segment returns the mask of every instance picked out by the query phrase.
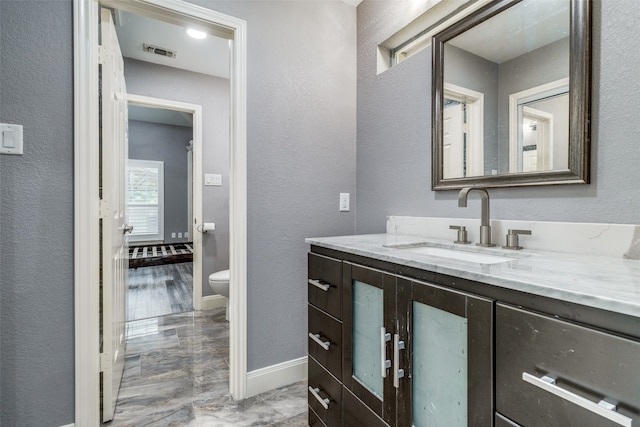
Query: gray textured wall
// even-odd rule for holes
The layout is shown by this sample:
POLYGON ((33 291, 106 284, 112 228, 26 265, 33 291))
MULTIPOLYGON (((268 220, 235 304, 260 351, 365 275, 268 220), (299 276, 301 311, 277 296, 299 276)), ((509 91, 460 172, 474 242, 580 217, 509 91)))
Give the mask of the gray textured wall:
MULTIPOLYGON (((213 294, 208 284, 208 276, 213 272, 229 268, 229 206, 228 202, 229 178, 229 81, 225 79, 153 64, 125 58, 125 79, 129 93, 201 105, 203 118, 203 173, 218 173, 222 175, 222 187, 203 187, 203 222, 216 222, 216 231, 203 236, 202 290, 204 295, 213 294)), ((196 177, 196 184, 204 179, 196 177)))
POLYGON ((0 426, 59 426, 73 422, 74 414, 73 185, 73 132, 72 3, 65 1, 30 2, 1 0, 0 8, 0 122, 24 125, 24 156, 0 155, 0 340, 2 344, 0 355, 0 426))
POLYGON ((171 238, 171 232, 188 232, 189 221, 188 214, 188 181, 187 152, 185 148, 192 138, 193 132, 191 127, 178 126, 138 121, 129 121, 129 159, 164 161, 164 243, 170 243, 191 241, 192 237, 184 238, 171 238))
POLYGON ((452 45, 445 44, 444 63, 444 82, 453 84, 480 92, 484 94, 484 120, 483 124, 484 146, 484 167, 485 175, 491 174, 491 170, 498 168, 498 147, 496 143, 498 130, 498 98, 499 66, 495 63, 452 45))
POLYGON ((306 253, 309 247, 304 242, 304 237, 351 234, 355 231, 353 206, 355 202, 356 36, 356 9, 339 1, 222 1, 192 0, 192 2, 246 20, 248 24, 248 104, 247 108, 248 190, 248 369, 253 370, 306 355, 306 253), (340 191, 352 194, 352 212, 340 213, 338 207, 340 191))
MULTIPOLYGON (((499 173, 507 173, 509 169, 509 151, 508 147, 509 141, 508 127, 509 117, 509 95, 569 76, 569 41, 567 37, 531 52, 512 59, 501 64, 499 70, 500 78, 498 107, 499 107, 498 129, 499 161, 499 173)), ((568 149, 565 159, 568 159, 568 149)), ((566 170, 568 163, 564 166, 566 170)))
MULTIPOLYGON (((198 4, 248 20, 248 108, 249 226, 248 271, 249 281, 248 346, 250 370, 297 358, 306 354, 306 237, 354 233, 354 213, 338 213, 338 192, 355 193, 355 120, 356 42, 355 9, 341 2, 194 1, 198 4)), ((0 159, 2 214, 0 221, 1 257, 1 353, 0 358, 2 425, 64 425, 74 422, 73 286, 73 43, 72 4, 69 0, 38 2, 0 0, 0 120, 25 125, 25 156, 0 159)), ((154 93, 150 84, 127 82, 132 93, 194 102, 198 100, 182 98, 186 94, 167 73, 163 73, 165 94, 154 93)), ((227 155, 210 159, 218 173, 227 155)), ((200 87, 199 97, 216 100, 200 87)), ((210 187, 228 194, 228 187, 210 187)), ((225 104, 215 110, 229 111, 225 104)))
MULTIPOLYGON (((364 1, 358 8, 358 46, 357 233, 384 232, 386 215, 404 215, 477 218, 481 209, 475 197, 466 210, 457 207, 455 191, 435 192, 430 191, 431 149, 431 51, 425 50, 381 75, 376 76, 376 44, 400 29, 392 23, 407 21, 406 17, 395 17, 396 12, 408 9, 396 7, 397 1, 364 1)), ((593 41, 592 154, 592 181, 591 185, 498 189, 490 190, 492 217, 500 219, 509 219, 617 223, 638 223, 640 219, 640 199, 637 195, 640 188, 640 148, 636 136, 640 131, 640 123, 634 116, 640 109, 640 81, 637 77, 640 60, 636 47, 640 45, 640 33, 627 31, 640 25, 640 11, 635 0, 594 0, 593 41)))

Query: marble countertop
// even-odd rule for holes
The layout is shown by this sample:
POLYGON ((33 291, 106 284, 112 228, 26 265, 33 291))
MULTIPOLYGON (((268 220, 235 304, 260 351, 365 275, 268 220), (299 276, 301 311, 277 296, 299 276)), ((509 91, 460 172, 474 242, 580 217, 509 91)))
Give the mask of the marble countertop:
POLYGON ((578 255, 546 251, 524 250, 514 251, 497 248, 481 248, 474 245, 455 245, 450 241, 394 234, 373 234, 315 238, 307 238, 305 243, 385 261, 485 283, 505 288, 548 297, 629 315, 640 318, 640 260, 636 260, 590 255, 578 255), (484 264, 412 252, 387 246, 392 245, 414 245, 418 244, 514 258, 508 261, 494 264, 484 264))

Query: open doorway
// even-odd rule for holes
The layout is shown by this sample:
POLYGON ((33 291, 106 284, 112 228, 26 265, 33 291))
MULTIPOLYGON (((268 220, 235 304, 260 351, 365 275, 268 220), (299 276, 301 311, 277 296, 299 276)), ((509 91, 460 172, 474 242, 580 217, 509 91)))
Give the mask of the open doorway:
MULTIPOLYGON (((129 236, 129 274, 127 298, 127 343, 136 344, 141 338, 139 334, 139 321, 204 308, 202 297, 207 294, 207 301, 226 303, 226 298, 212 294, 207 280, 210 274, 229 269, 229 78, 230 45, 228 40, 209 34, 196 40, 186 31, 188 27, 117 9, 102 8, 111 15, 122 57, 128 104, 128 153, 125 182, 127 187, 126 206, 126 221, 133 229, 129 236), (201 117, 204 113, 208 117, 205 122, 201 117)), ((131 357, 139 357, 145 354, 126 351, 128 364, 131 357)), ((109 419, 105 409, 104 421, 109 419)))
POLYGON ((177 110, 128 103, 128 133, 129 137, 127 170, 127 223, 133 227, 129 237, 129 249, 128 253, 129 271, 127 294, 127 322, 194 310, 193 254, 195 247, 192 233, 193 213, 192 183, 193 179, 193 114, 177 110))
MULTIPOLYGON (((100 353, 99 338, 99 288, 100 266, 94 257, 99 250, 99 220, 95 190, 100 186, 95 172, 99 169, 99 121, 97 96, 99 51, 97 19, 99 4, 124 9, 170 22, 195 23, 214 33, 226 35, 231 51, 227 92, 231 94, 225 109, 227 116, 229 154, 226 160, 230 165, 228 195, 230 207, 230 246, 229 265, 234 286, 229 293, 232 306, 230 313, 230 392, 235 399, 244 398, 246 390, 246 141, 246 23, 238 19, 176 0, 147 0, 143 2, 110 0, 100 2, 96 0, 82 1, 78 0, 74 2, 75 76, 75 151, 75 207, 75 235, 83 238, 76 238, 75 251, 76 385, 76 424, 94 425, 100 411, 100 403, 97 373, 109 368, 99 363, 109 359, 100 353)), ((172 89, 172 79, 168 79, 165 89, 172 89)), ((194 298, 194 306, 202 302, 194 298)), ((152 94, 137 91, 148 96, 152 94)), ((210 94, 202 93, 209 98, 210 94)))

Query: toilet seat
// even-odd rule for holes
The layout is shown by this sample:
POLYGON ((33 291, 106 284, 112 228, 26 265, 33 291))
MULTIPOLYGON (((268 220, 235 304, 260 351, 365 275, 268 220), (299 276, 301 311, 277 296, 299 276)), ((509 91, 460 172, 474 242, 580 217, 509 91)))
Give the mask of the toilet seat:
POLYGON ((229 282, 230 278, 230 271, 227 269, 210 274, 209 278, 209 282, 229 282))

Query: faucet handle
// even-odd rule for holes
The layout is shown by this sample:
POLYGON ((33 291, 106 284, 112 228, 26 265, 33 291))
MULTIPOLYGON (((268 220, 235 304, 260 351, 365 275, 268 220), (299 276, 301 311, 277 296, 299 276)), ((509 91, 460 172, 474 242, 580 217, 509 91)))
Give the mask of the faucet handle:
POLYGON ((506 238, 506 245, 502 247, 505 249, 519 250, 524 248, 519 246, 519 242, 518 235, 530 235, 532 234, 531 230, 527 230, 509 229, 506 238))
POLYGON ((454 243, 461 244, 467 244, 471 243, 471 242, 467 240, 467 234, 466 227, 464 226, 451 225, 450 224, 449 229, 458 230, 457 235, 457 240, 454 241, 454 243))

